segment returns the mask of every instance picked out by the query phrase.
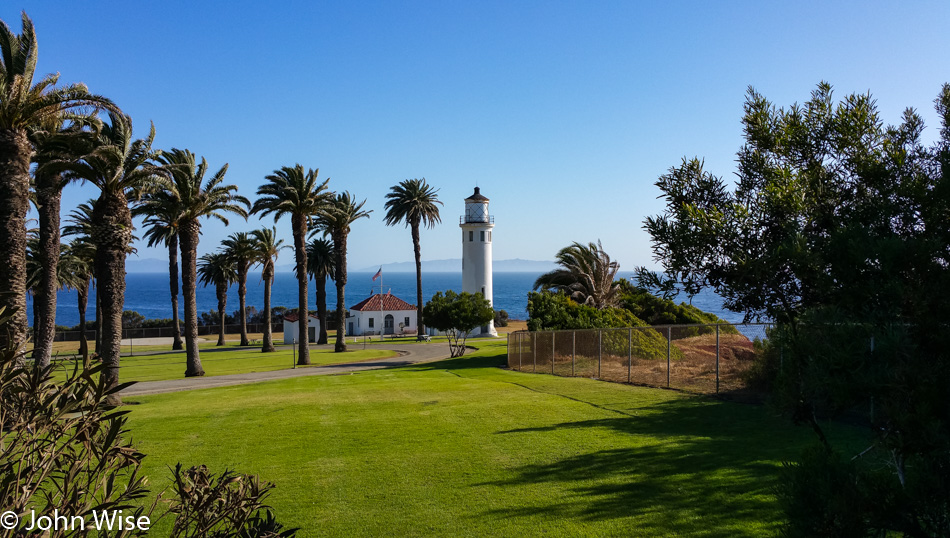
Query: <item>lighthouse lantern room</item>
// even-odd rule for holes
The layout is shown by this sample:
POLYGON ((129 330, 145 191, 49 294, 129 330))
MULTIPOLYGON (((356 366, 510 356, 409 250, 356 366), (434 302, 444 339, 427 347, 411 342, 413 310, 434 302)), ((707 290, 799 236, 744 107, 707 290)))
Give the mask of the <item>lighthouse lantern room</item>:
MULTIPOLYGON (((488 212, 489 199, 480 193, 479 187, 475 187, 473 195, 465 199, 465 215, 459 218, 462 231, 462 274, 462 292, 480 293, 491 303, 493 302, 492 287, 492 232, 494 225, 494 218, 488 212)), ((486 325, 474 330, 471 336, 498 336, 492 321, 486 325)))

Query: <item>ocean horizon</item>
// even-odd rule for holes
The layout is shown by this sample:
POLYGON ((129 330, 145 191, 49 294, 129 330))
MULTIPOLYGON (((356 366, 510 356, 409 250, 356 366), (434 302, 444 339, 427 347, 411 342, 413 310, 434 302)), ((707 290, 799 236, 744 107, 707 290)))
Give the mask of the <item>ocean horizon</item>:
MULTIPOLYGON (((168 273, 127 273, 124 310, 136 311, 149 319, 172 318, 168 273)), ((522 272, 494 272, 493 277, 493 307, 507 311, 511 319, 527 319, 527 295, 540 273, 522 272)), ((380 292, 380 279, 372 280, 374 272, 350 272, 345 290, 346 306, 350 307, 374 293, 380 292)), ((416 302, 415 272, 389 272, 382 275, 382 292, 392 294, 412 304, 416 302)), ((423 272, 423 298, 426 302, 438 291, 461 291, 462 272, 423 272)), ((293 273, 277 272, 272 289, 272 307, 283 306, 289 308, 297 308, 297 282, 293 273)), ((73 290, 60 290, 57 295, 57 325, 71 327, 79 323, 77 292, 73 290)), ((721 298, 708 290, 693 298, 692 304, 705 311, 714 313, 730 322, 740 322, 743 315, 723 310, 721 298)), ((264 287, 259 272, 248 275, 246 304, 262 311, 264 287)), ((198 314, 218 309, 214 286, 198 286, 196 296, 198 314)), ((232 285, 228 292, 227 310, 229 314, 239 310, 237 285, 232 285)), ((336 286, 331 280, 327 283, 327 306, 332 310, 336 304, 336 286)), ((316 309, 316 285, 311 279, 308 291, 310 309, 316 309)), ((95 318, 95 295, 91 291, 87 308, 87 320, 95 318)), ((27 299, 28 320, 32 325, 32 298, 27 299)), ((179 294, 179 315, 183 317, 184 301, 179 294)), ((631 277, 633 272, 621 272, 619 277, 631 277)))

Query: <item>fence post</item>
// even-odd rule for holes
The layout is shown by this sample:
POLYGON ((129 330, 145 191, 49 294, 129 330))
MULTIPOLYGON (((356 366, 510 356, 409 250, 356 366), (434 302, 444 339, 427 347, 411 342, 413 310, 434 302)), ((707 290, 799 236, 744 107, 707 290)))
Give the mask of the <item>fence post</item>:
POLYGON ((716 326, 716 393, 718 394, 720 390, 720 326, 718 323, 716 326))
POLYGON ((536 334, 532 336, 531 341, 533 353, 533 373, 536 373, 537 365, 537 336, 536 334))
POLYGON ((518 367, 519 372, 522 371, 522 365, 523 345, 523 341, 524 333, 520 331, 519 336, 519 369, 518 367))
POLYGON ((631 384, 632 378, 632 333, 633 329, 629 327, 628 332, 628 378, 627 382, 631 384))
POLYGON ((601 379, 602 375, 602 330, 598 330, 598 379, 601 379))
POLYGON ((667 388, 670 388, 671 384, 671 328, 672 327, 668 326, 667 331, 668 342, 667 351, 667 388))
POLYGON ((575 368, 576 366, 576 331, 572 329, 572 377, 576 376, 575 368))
POLYGON ((511 347, 510 349, 511 344, 510 339, 511 333, 506 334, 506 352, 507 364, 510 369, 511 366, 511 347))
POLYGON ((555 339, 556 331, 552 331, 552 351, 551 355, 552 369, 552 375, 555 375, 555 367, 554 363, 555 359, 555 339))

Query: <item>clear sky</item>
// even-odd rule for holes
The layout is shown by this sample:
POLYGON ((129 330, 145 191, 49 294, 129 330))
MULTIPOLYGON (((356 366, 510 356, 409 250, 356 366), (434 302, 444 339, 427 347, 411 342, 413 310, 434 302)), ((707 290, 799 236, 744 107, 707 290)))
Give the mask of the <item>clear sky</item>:
MULTIPOLYGON (((0 4, 0 18, 19 33, 21 8, 34 20, 39 42, 39 73, 60 72, 62 82, 85 82, 93 92, 109 96, 131 116, 141 136, 154 121, 158 148, 184 147, 206 157, 213 169, 230 162, 227 180, 252 200, 265 174, 294 162, 318 169, 334 190, 348 190, 365 199, 372 218, 355 224, 348 243, 351 269, 413 259, 409 231, 383 225, 385 193, 402 179, 425 177, 443 199, 442 224, 421 234, 423 259, 461 258, 458 218, 476 183, 492 201, 495 258, 552 259, 557 250, 573 241, 601 241, 625 271, 653 261, 643 219, 663 210, 654 181, 684 157, 702 156, 711 172, 732 179, 745 91, 750 84, 779 106, 805 101, 819 80, 831 81, 838 95, 872 92, 886 122, 896 122, 905 107, 914 107, 926 118, 930 140, 938 130, 932 103, 942 83, 950 81, 950 2, 519 2, 130 2, 27 2, 12 0, 0 4)), ((260 227, 254 216, 248 223, 236 218, 229 228, 205 220, 199 253, 212 251, 228 233, 260 227)), ((92 186, 69 186, 64 196, 64 213, 97 193, 92 186)), ((140 258, 163 258, 166 252, 138 245, 140 258)), ((292 245, 289 221, 281 221, 277 230, 292 245)), ((290 263, 289 250, 279 264, 290 263)))

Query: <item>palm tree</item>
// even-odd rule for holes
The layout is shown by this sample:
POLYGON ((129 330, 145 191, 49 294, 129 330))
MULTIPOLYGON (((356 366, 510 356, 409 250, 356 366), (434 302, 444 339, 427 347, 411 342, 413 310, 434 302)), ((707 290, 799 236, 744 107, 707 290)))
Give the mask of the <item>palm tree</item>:
POLYGON ((179 199, 181 204, 178 222, 178 232, 182 263, 182 284, 184 296, 186 367, 185 377, 205 375, 201 365, 197 339, 198 320, 196 298, 197 249, 200 232, 200 217, 217 218, 227 226, 228 221, 224 214, 233 213, 246 219, 249 202, 245 197, 236 194, 236 185, 221 185, 229 165, 224 165, 205 182, 203 177, 208 169, 207 162, 203 157, 198 165, 194 154, 188 150, 173 149, 169 152, 163 153, 159 160, 171 173, 172 182, 166 187, 179 199))
MULTIPOLYGON (((92 238, 93 207, 97 201, 93 199, 77 206, 74 210, 70 212, 67 225, 63 227, 62 236, 75 236, 74 242, 81 242, 83 248, 75 252, 80 253, 89 264, 90 279, 95 282, 95 258, 96 248, 92 238)), ((101 303, 98 284, 96 285, 95 308, 96 316, 94 349, 97 354, 100 348, 102 328, 100 312, 101 303)), ((88 301, 88 284, 83 295, 77 288, 81 316, 84 316, 88 301)), ((88 347, 85 341, 85 326, 81 336, 80 353, 84 353, 84 357, 88 355, 88 347)))
MULTIPOLYGON (((93 208, 91 235, 96 246, 95 270, 101 301, 101 311, 96 313, 102 320, 101 346, 98 353, 105 367, 103 373, 105 386, 111 388, 118 384, 125 285, 125 261, 130 248, 133 226, 129 201, 137 201, 143 193, 165 183, 164 171, 151 162, 158 154, 151 146, 156 132, 153 125, 146 139, 133 140, 132 118, 109 112, 110 121, 100 129, 96 138, 96 148, 79 162, 70 164, 68 169, 76 177, 94 184, 100 189, 100 195, 93 208)), ((111 403, 119 403, 120 399, 116 393, 109 397, 111 403)))
POLYGON ((275 350, 272 339, 271 315, 271 289, 275 274, 275 262, 281 249, 286 248, 282 239, 276 239, 276 227, 259 229, 252 232, 253 239, 254 261, 262 265, 262 279, 264 283, 264 317, 265 323, 263 337, 262 352, 271 352, 275 350))
POLYGON ((35 255, 39 270, 34 299, 34 343, 33 356, 36 367, 45 367, 50 363, 54 335, 57 304, 57 291, 61 286, 58 271, 61 238, 60 219, 62 191, 70 179, 63 168, 63 164, 73 162, 91 149, 93 133, 86 129, 91 125, 98 125, 98 118, 68 115, 61 113, 42 122, 31 130, 30 139, 36 149, 33 160, 37 166, 34 173, 34 189, 39 225, 39 232, 35 255))
POLYGON ((223 252, 211 253, 201 257, 197 264, 197 276, 201 285, 214 285, 218 304, 218 313, 220 320, 220 326, 217 346, 225 346, 225 329, 228 287, 237 280, 237 273, 232 259, 223 252))
POLYGON ((26 291, 26 219, 29 203, 30 165, 33 148, 27 133, 46 119, 82 107, 101 107, 119 111, 107 98, 89 93, 84 84, 73 84, 57 88, 58 75, 46 75, 34 84, 34 78, 37 61, 37 42, 32 22, 23 12, 21 34, 15 34, 4 22, 0 20, 0 163, 4 163, 0 168, 0 252, 4 252, 4 263, 0 264, 0 308, 11 311, 13 320, 7 331, 0 331, 0 348, 13 341, 18 347, 25 345, 27 324, 25 303, 26 291))
POLYGON ((328 179, 319 184, 317 178, 319 170, 308 169, 305 173, 303 166, 297 163, 294 167, 284 167, 265 177, 266 183, 260 186, 257 191, 259 198, 255 201, 252 212, 263 215, 274 214, 275 223, 281 216, 290 215, 293 233, 298 293, 299 333, 301 337, 299 342, 298 365, 310 365, 308 334, 308 279, 306 270, 307 256, 305 250, 309 221, 324 209, 330 199, 330 194, 326 192, 328 179))
POLYGON ((165 189, 146 194, 143 198, 142 204, 133 210, 133 216, 146 216, 143 224, 146 228, 144 235, 149 247, 160 245, 167 247, 169 260, 169 287, 172 307, 173 341, 173 350, 179 350, 183 349, 179 316, 179 262, 178 219, 181 211, 180 202, 175 192, 165 189))
POLYGON ((576 301, 600 309, 616 305, 620 296, 619 284, 616 280, 616 275, 619 270, 619 264, 611 259, 602 248, 600 240, 596 243, 590 243, 586 246, 576 242, 560 250, 555 257, 560 268, 540 276, 534 284, 534 289, 542 288, 548 290, 563 291, 576 301))
POLYGON ((326 344, 328 340, 327 330, 326 285, 327 278, 336 279, 336 265, 335 253, 332 242, 323 238, 314 238, 307 244, 307 267, 308 275, 316 281, 316 297, 319 322, 319 336, 316 344, 326 344))
POLYGON ((387 201, 385 205, 387 211, 384 221, 386 225, 393 226, 403 221, 410 229, 413 243, 416 272, 418 331, 418 338, 423 340, 425 328, 422 314, 423 300, 421 266, 420 225, 424 224, 428 229, 434 227, 436 223, 441 223, 438 205, 442 205, 437 196, 438 189, 432 189, 424 179, 408 179, 391 188, 391 192, 386 195, 387 201))
POLYGON ((241 330, 241 339, 240 346, 249 346, 250 344, 247 333, 247 312, 246 308, 247 278, 250 267, 255 260, 256 254, 254 241, 247 232, 236 232, 221 242, 225 253, 230 258, 236 266, 240 308, 239 315, 241 330))
POLYGON ((349 192, 344 192, 336 195, 330 204, 317 218, 317 227, 323 230, 324 235, 329 235, 333 241, 337 266, 335 280, 337 291, 337 334, 335 346, 335 352, 346 352, 345 335, 345 321, 346 313, 344 291, 347 279, 346 263, 347 249, 347 239, 352 223, 361 218, 368 218, 371 211, 362 211, 365 201, 357 203, 349 192))
POLYGON ((88 293, 93 273, 95 254, 95 247, 87 241, 82 239, 77 239, 63 247, 60 259, 60 268, 64 276, 63 281, 66 287, 77 290, 80 334, 79 352, 85 361, 88 357, 88 345, 86 335, 86 311, 88 303, 88 293))

